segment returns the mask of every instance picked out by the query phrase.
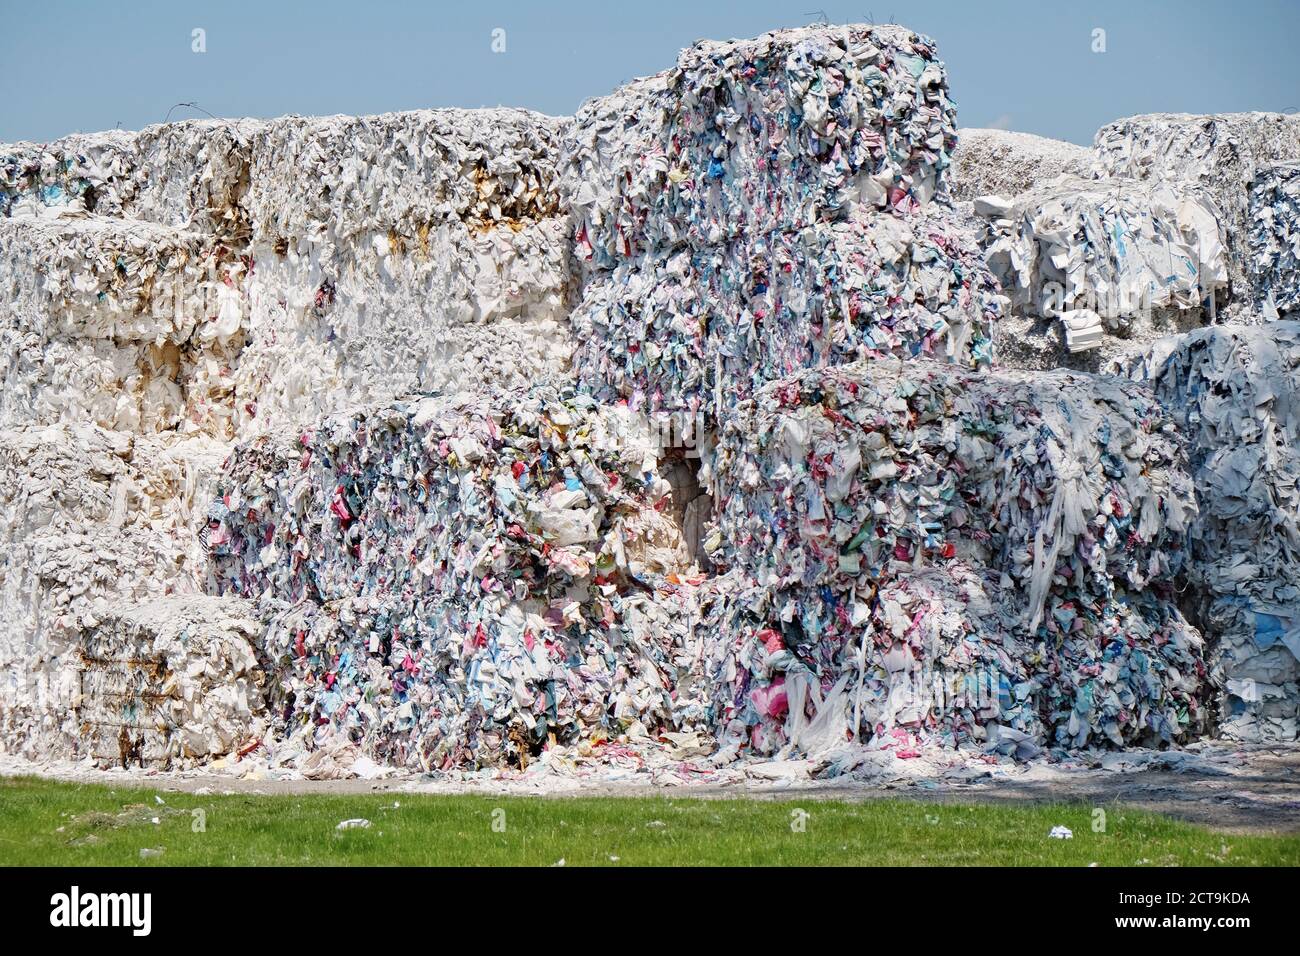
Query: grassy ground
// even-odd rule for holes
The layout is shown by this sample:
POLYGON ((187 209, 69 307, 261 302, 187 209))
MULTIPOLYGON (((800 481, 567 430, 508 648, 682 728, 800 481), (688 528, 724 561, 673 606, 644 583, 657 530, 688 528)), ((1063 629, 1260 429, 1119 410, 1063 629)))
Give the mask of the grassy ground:
POLYGON ((1023 865, 1300 865, 1300 836, 1230 836, 1149 813, 1118 807, 1106 808, 1105 833, 1093 832, 1093 807, 1077 804, 1002 806, 927 805, 909 801, 876 800, 855 803, 667 798, 571 798, 557 799, 413 795, 212 796, 63 783, 31 778, 0 778, 0 864, 71 865, 322 865, 341 864, 502 865, 697 865, 701 864, 798 865, 1016 864, 1023 865), (371 827, 337 831, 339 821, 359 817, 371 820, 371 827), (1049 839, 1048 831, 1058 823, 1073 830, 1071 840, 1049 839), (791 827, 798 818, 804 821, 802 833, 791 827), (162 851, 141 857, 141 849, 162 851))

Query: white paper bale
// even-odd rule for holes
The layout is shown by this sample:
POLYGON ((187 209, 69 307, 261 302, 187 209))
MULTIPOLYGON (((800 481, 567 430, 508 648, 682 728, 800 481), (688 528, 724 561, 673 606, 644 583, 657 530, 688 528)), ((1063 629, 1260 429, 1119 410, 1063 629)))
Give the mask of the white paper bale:
POLYGON ((113 608, 77 636, 79 691, 73 707, 75 735, 58 741, 52 752, 75 759, 90 758, 99 765, 183 770, 254 744, 262 738, 267 724, 262 672, 256 654, 263 629, 250 603, 236 598, 183 594, 113 608))
POLYGON ((992 358, 994 330, 1006 306, 968 223, 940 203, 934 203, 906 218, 858 207, 844 220, 737 240, 715 248, 675 250, 672 255, 643 256, 591 277, 573 314, 576 373, 584 386, 606 401, 626 400, 635 410, 688 412, 712 421, 765 382, 811 367, 879 356, 939 358, 966 367, 987 365, 992 358))
POLYGON ((1300 155, 1300 115, 1259 112, 1200 115, 1160 113, 1140 115, 1118 120, 1099 129, 1094 140, 1099 176, 1119 176, 1193 186, 1212 199, 1220 213, 1229 259, 1231 297, 1229 313, 1233 320, 1251 323, 1264 320, 1253 308, 1254 295, 1249 273, 1249 238, 1248 187, 1258 166, 1297 160, 1300 155))
POLYGON ((206 557, 197 533, 206 518, 209 482, 226 454, 224 446, 206 437, 136 436, 87 424, 60 424, 0 431, 0 548, 6 557, 0 569, 0 717, 5 739, 43 740, 70 716, 71 694, 76 691, 75 644, 79 634, 123 602, 176 593, 200 591, 206 557))
POLYGON ((165 226, 65 211, 61 216, 0 220, 0 284, 9 294, 0 325, 0 427, 59 422, 93 422, 105 428, 137 432, 177 430, 232 437, 231 368, 242 344, 247 305, 241 288, 246 271, 245 262, 203 235, 165 226))
POLYGON ((998 129, 960 128, 957 132, 957 143, 948 176, 952 198, 961 203, 983 195, 1013 196, 1049 182, 1061 175, 1086 176, 1091 173, 1093 154, 1091 149, 1068 142, 1051 139, 1027 133, 998 129))
POLYGON ((243 120, 199 120, 153 125, 137 132, 115 131, 71 135, 47 144, 24 142, 0 145, 0 216, 24 218, 68 209, 149 222, 208 233, 232 244, 247 238, 248 218, 244 200, 248 183, 249 137, 261 121, 243 120))
POLYGON ((656 474, 656 437, 623 406, 601 406, 588 396, 543 386, 527 394, 439 395, 336 415, 307 429, 280 429, 237 445, 223 470, 208 536, 214 578, 222 592, 262 600, 277 733, 321 746, 331 737, 360 745, 372 758, 411 768, 496 765, 511 748, 517 762, 553 734, 569 741, 631 722, 677 731, 690 706, 675 677, 690 665, 684 643, 690 633, 690 557, 666 505, 671 486, 656 474))
POLYGON ((381 401, 409 392, 486 381, 518 386, 567 370, 571 346, 567 326, 567 228, 560 215, 555 164, 560 120, 523 110, 431 110, 366 117, 286 118, 267 123, 254 139, 250 200, 255 268, 251 283, 252 312, 248 342, 239 365, 238 407, 246 431, 261 431, 281 421, 307 421, 354 403, 381 401))

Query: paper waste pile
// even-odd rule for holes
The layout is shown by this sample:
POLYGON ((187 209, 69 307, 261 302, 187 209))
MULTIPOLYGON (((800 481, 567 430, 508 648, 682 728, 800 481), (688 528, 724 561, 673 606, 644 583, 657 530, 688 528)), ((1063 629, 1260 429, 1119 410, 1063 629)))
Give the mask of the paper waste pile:
POLYGON ((1225 674, 1220 732, 1244 740, 1295 740, 1300 702, 1300 497, 1296 481, 1300 458, 1300 323, 1286 322, 1251 327, 1226 325, 1161 340, 1130 370, 1134 377, 1149 381, 1174 418, 1187 443, 1200 514, 1191 522, 1187 598, 1225 674))
POLYGON ((583 105, 564 140, 564 187, 575 218, 575 255, 585 286, 573 316, 577 374, 593 395, 640 409, 718 413, 758 384, 808 366, 881 354, 933 355, 968 365, 987 361, 1001 301, 973 242, 944 208, 944 174, 955 142, 954 110, 932 41, 897 26, 783 30, 749 41, 697 44, 682 53, 675 68, 583 105))
POLYGON ((1185 740, 1205 723, 1201 638, 1178 614, 1172 590, 1192 501, 1172 427, 1148 391, 1110 379, 1068 374, 974 374, 927 362, 879 361, 804 373, 766 387, 729 422, 720 439, 715 475, 720 497, 714 561, 731 570, 706 639, 722 706, 761 750, 792 742, 802 733, 899 735, 909 747, 936 737, 951 745, 984 740, 1006 726, 1012 734, 1072 746, 1109 741, 1117 745, 1185 740), (816 710, 817 732, 802 727, 804 707, 816 710))
POLYGON ((585 103, 572 119, 504 109, 180 123, 0 147, 0 286, 12 292, 0 335, 0 750, 154 769, 213 765, 326 778, 387 772, 636 774, 674 781, 806 758, 837 774, 904 760, 1012 761, 1085 747, 1177 746, 1207 732, 1258 740, 1294 739, 1300 689, 1296 658, 1296 327, 1271 321, 1295 308, 1299 119, 1271 114, 1133 117, 1101 129, 1093 150, 997 130, 969 131, 963 144, 934 42, 899 26, 815 26, 689 47, 669 70, 585 103), (1252 328, 1203 328, 1152 346, 1157 335, 1221 321, 1226 313, 1252 328), (1136 379, 1053 370, 1059 365, 1116 370, 1136 379))
POLYGON ((523 762, 553 735, 564 741, 637 723, 653 726, 692 712, 686 641, 691 625, 686 553, 677 529, 661 514, 669 486, 655 473, 655 450, 626 409, 597 405, 587 396, 543 387, 524 395, 430 397, 328 420, 316 428, 262 438, 237 447, 222 478, 207 537, 220 591, 260 599, 271 622, 264 647, 274 666, 273 707, 286 736, 346 737, 387 762, 416 769, 523 762))
POLYGON ((1300 314, 1300 162, 1260 167, 1251 186, 1250 201, 1250 267, 1257 299, 1257 307, 1264 318, 1273 319, 1300 314))

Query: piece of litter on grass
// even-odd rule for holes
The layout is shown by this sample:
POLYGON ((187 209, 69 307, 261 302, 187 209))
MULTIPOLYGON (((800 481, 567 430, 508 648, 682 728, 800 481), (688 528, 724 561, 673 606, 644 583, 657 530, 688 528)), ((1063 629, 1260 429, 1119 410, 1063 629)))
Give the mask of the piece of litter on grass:
POLYGON ((139 857, 142 859, 154 858, 162 856, 165 848, 160 847, 156 848, 141 848, 139 852, 139 857))
POLYGON ((566 861, 564 858, 560 858, 559 860, 552 864, 552 867, 562 867, 566 866, 566 861))
POLYGON ((1053 827, 1049 833, 1049 838, 1064 839, 1072 839, 1073 835, 1072 831, 1066 826, 1058 825, 1053 827))
POLYGON ((360 828, 362 829, 371 827, 371 823, 368 819, 362 818, 353 818, 344 820, 337 824, 336 829, 340 831, 360 828))

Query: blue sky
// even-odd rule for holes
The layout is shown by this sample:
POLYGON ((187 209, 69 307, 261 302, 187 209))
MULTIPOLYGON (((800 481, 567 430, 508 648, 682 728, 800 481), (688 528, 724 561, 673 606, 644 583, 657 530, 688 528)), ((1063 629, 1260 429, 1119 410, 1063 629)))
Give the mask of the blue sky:
MULTIPOLYGON (((517 105, 562 115, 627 79, 669 67, 678 49, 698 38, 748 36, 825 17, 832 22, 899 22, 935 37, 946 61, 961 126, 996 125, 1088 144, 1099 125, 1120 116, 1157 111, 1300 110, 1300 1, 1246 0, 1231 3, 1196 0, 1098 0, 1067 4, 1041 0, 911 0, 692 2, 548 2, 541 0, 464 3, 312 0, 90 2, 86 0, 0 0, 0 59, 6 82, 0 114, 0 141, 50 139, 71 131, 138 127, 163 120, 175 102, 194 102, 217 116, 360 113, 442 106, 517 105), (193 53, 191 37, 193 28, 205 30, 207 52, 193 53), (1105 29, 1106 53, 1092 52, 1094 29, 1105 29), (505 53, 492 52, 492 30, 505 30, 505 53)), ((204 114, 180 107, 173 119, 204 114)))

